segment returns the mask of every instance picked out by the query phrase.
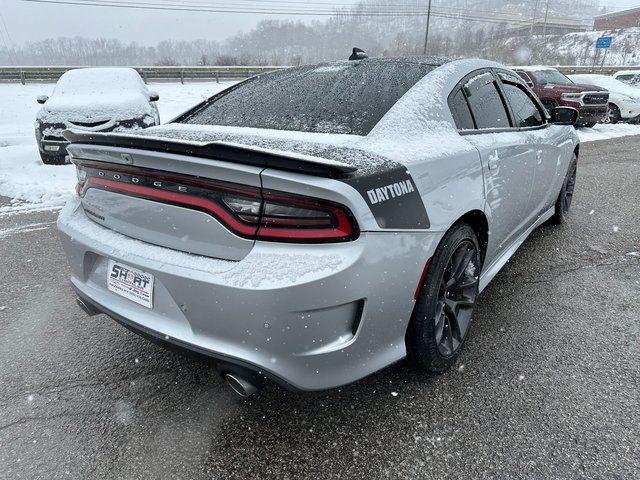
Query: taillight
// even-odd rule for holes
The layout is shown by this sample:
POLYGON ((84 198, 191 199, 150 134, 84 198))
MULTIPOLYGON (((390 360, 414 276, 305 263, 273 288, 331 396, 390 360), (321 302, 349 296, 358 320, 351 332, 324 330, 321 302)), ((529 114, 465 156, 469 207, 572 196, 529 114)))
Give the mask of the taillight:
POLYGON ((236 234, 246 238, 273 241, 320 243, 349 241, 358 237, 359 231, 354 217, 347 208, 329 201, 275 191, 263 191, 258 188, 191 177, 187 177, 127 167, 97 166, 78 166, 78 183, 76 190, 81 197, 90 188, 98 188, 203 211, 213 216, 236 234))
POLYGON ((259 205, 252 201, 231 195, 223 195, 223 201, 240 218, 257 226, 256 238, 264 240, 324 242, 335 242, 352 240, 359 234, 352 214, 342 206, 316 199, 278 192, 267 191, 262 193, 262 200, 259 205))

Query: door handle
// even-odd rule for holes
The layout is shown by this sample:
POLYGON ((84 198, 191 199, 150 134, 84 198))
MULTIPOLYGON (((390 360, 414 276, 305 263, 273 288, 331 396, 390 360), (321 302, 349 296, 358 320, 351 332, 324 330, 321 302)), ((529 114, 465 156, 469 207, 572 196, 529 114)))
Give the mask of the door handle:
POLYGON ((494 170, 498 168, 498 161, 497 157, 491 156, 488 160, 488 166, 489 170, 494 170))
POLYGON ((542 163, 543 157, 541 150, 536 153, 536 157, 538 165, 540 165, 542 163))

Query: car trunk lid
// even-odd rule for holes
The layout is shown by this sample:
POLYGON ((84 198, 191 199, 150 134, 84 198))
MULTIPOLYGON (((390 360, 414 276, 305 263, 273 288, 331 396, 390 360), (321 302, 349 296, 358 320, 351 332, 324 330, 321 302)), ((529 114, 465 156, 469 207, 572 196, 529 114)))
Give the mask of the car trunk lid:
MULTIPOLYGON (((260 173, 265 167, 269 167, 331 178, 347 175, 357 169, 353 166, 314 156, 222 141, 204 143, 162 138, 151 139, 136 135, 104 134, 68 131, 64 135, 72 143, 69 152, 79 171, 78 190, 85 213, 96 223, 142 241, 195 254, 230 260, 242 260, 254 246, 263 199, 260 173)), ((300 208, 323 213, 322 209, 303 204, 300 208)))

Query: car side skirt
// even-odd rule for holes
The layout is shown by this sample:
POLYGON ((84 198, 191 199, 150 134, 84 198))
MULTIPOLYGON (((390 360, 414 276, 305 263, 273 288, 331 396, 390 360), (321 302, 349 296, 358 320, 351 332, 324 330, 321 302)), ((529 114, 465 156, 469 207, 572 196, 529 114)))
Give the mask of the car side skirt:
POLYGON ((544 213, 521 235, 511 244, 508 248, 504 249, 503 253, 494 259, 490 265, 483 269, 479 284, 479 290, 483 291, 486 287, 504 266, 518 249, 535 229, 547 221, 553 216, 555 207, 552 207, 544 213))

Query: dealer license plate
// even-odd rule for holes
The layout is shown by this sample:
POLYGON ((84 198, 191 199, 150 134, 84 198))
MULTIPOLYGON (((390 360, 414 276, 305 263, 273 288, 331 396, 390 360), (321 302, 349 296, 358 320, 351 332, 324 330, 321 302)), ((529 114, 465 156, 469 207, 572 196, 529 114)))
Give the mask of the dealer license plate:
POLYGON ((115 261, 109 260, 107 276, 107 282, 108 290, 130 300, 147 308, 153 308, 153 298, 154 276, 151 274, 115 261))

